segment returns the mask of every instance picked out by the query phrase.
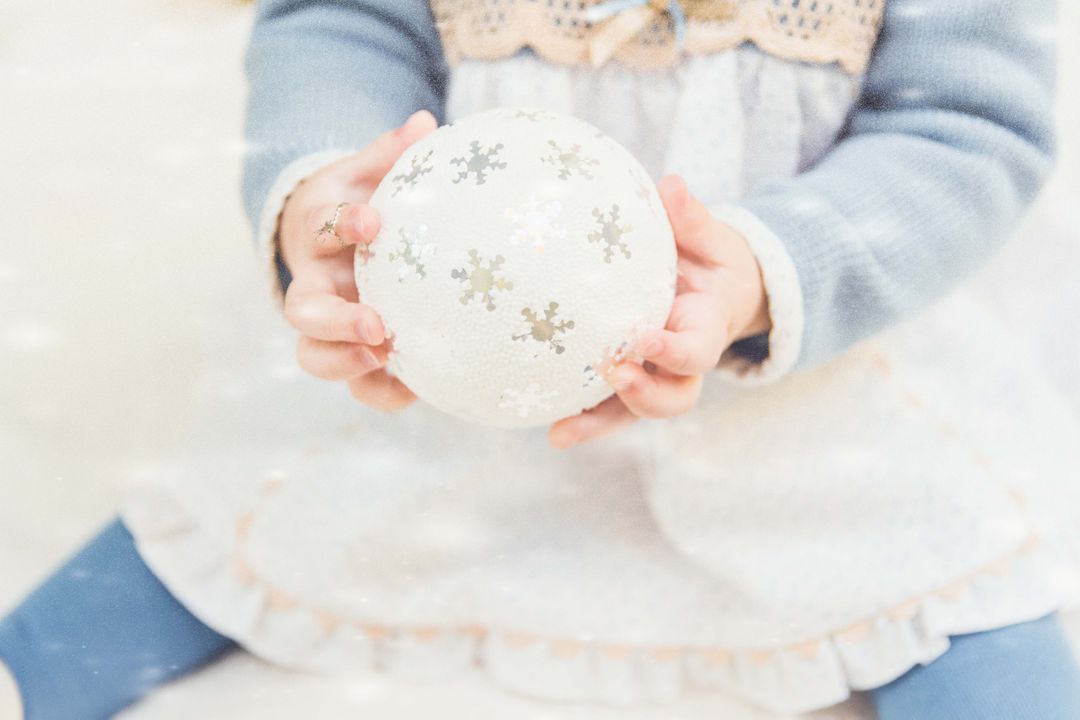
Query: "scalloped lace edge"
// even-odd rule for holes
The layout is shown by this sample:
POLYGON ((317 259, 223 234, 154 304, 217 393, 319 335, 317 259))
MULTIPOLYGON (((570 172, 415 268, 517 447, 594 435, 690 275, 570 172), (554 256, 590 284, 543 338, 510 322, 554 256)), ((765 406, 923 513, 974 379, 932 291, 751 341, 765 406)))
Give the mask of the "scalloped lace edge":
MULTIPOLYGON (((687 54, 708 54, 732 49, 746 42, 752 43, 765 52, 786 60, 824 64, 836 63, 846 72, 855 75, 865 72, 881 24, 884 2, 873 16, 872 22, 863 24, 840 13, 835 24, 825 31, 806 31, 802 34, 772 17, 767 3, 745 3, 729 19, 718 21, 689 18, 683 47, 687 54)), ((548 61, 561 64, 590 65, 590 45, 595 34, 585 30, 578 38, 567 34, 564 29, 553 26, 542 3, 513 7, 514 18, 491 30, 479 30, 470 25, 468 8, 460 9, 460 0, 434 0, 433 5, 447 62, 453 67, 463 58, 491 60, 511 55, 528 46, 548 61)), ((652 28, 618 47, 612 57, 629 68, 653 69, 671 66, 678 61, 680 53, 674 42, 673 30, 662 31, 652 28)))

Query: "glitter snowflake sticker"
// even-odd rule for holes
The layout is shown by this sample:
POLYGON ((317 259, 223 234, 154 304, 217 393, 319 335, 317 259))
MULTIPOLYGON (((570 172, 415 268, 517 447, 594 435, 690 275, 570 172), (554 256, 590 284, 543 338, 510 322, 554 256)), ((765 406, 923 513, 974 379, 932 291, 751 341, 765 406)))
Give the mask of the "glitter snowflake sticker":
POLYGON ((506 213, 512 224, 512 231, 509 240, 510 244, 516 246, 529 246, 541 253, 552 244, 566 237, 566 229, 560 221, 562 214, 562 203, 556 200, 541 202, 534 197, 514 208, 507 208, 506 213))
POLYGON ((616 348, 605 348, 602 359, 594 364, 585 366, 583 373, 584 379, 581 388, 586 389, 606 381, 607 375, 615 365, 632 358, 631 345, 630 341, 623 341, 616 348))
POLYGON ((468 155, 452 158, 450 164, 456 166, 463 165, 464 169, 460 170, 458 176, 452 181, 456 184, 468 179, 470 175, 475 175, 476 185, 485 184, 489 172, 506 168, 506 163, 495 158, 504 146, 500 143, 490 147, 482 153, 480 141, 472 141, 470 145, 470 151, 468 155))
POLYGON ((479 297, 489 312, 496 309, 493 292, 498 291, 510 291, 513 287, 513 283, 501 276, 500 269, 504 261, 503 256, 499 255, 484 262, 476 249, 470 249, 469 254, 469 268, 463 268, 452 270, 451 277, 458 280, 466 286, 459 300, 463 304, 468 304, 472 299, 479 297))
POLYGON ((551 164, 557 168, 559 179, 567 180, 574 175, 592 180, 593 176, 589 168, 599 165, 599 161, 585 155, 581 146, 577 143, 564 150, 555 140, 548 140, 551 151, 548 155, 541 158, 542 162, 551 164))
POLYGON ((628 259, 631 257, 631 252, 622 237, 632 230, 632 226, 620 224, 620 212, 618 204, 613 204, 609 213, 605 213, 595 207, 592 212, 598 227, 587 235, 589 243, 600 243, 604 245, 604 256, 605 262, 610 263, 616 250, 620 251, 623 256, 628 259))
POLYGON ((540 110, 516 109, 510 117, 510 119, 523 119, 532 122, 538 122, 542 120, 554 120, 556 116, 548 112, 540 110))
POLYGON ((499 407, 503 409, 508 409, 515 413, 518 417, 525 418, 537 410, 547 411, 553 409, 550 400, 558 395, 558 391, 542 391, 538 383, 530 383, 524 390, 507 389, 501 393, 499 407))
POLYGON ((400 237, 398 247, 386 255, 390 262, 403 261, 399 268, 398 277, 399 282, 403 282, 408 275, 413 274, 418 277, 422 278, 426 277, 424 262, 437 251, 435 244, 429 241, 427 224, 421 224, 413 231, 408 232, 403 228, 398 229, 400 237))
POLYGON ((542 317, 535 311, 527 307, 520 312, 529 326, 529 331, 522 334, 511 336, 514 341, 522 340, 526 342, 530 339, 547 345, 558 354, 564 353, 565 349, 558 336, 574 328, 574 321, 557 319, 558 313, 558 302, 551 302, 544 311, 542 317))
POLYGON ((655 200, 656 196, 654 191, 654 187, 642 170, 636 167, 631 167, 628 172, 635 185, 635 195, 645 203, 648 207, 652 216, 656 217, 658 213, 655 200))
POLYGON ((396 175, 392 178, 394 185, 394 191, 390 197, 395 197, 406 188, 413 189, 422 177, 433 170, 433 165, 429 161, 434 151, 427 152, 422 158, 417 156, 412 157, 410 161, 411 168, 407 173, 403 173, 396 175))
POLYGON ((627 333, 624 340, 614 347, 605 347, 600 359, 596 362, 585 366, 582 373, 583 377, 582 388, 587 389, 606 381, 608 375, 615 366, 624 362, 643 362, 644 359, 635 348, 641 339, 646 327, 640 323, 635 323, 627 333))

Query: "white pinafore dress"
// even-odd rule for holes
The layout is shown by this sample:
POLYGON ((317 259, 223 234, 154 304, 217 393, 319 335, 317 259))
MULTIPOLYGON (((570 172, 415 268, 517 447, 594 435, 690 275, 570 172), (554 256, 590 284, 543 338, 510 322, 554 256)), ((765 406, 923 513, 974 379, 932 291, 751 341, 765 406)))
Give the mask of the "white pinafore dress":
MULTIPOLYGON (((545 430, 496 430, 465 425, 420 403, 393 415, 360 407, 341 386, 308 378, 294 365, 294 336, 272 304, 253 296, 208 322, 199 406, 179 451, 136 476, 123 515, 150 567, 196 616, 264 658, 293 667, 343 673, 389 672, 413 678, 442 677, 479 665, 497 687, 544 699, 623 704, 671 702, 689 691, 733 695, 773 712, 803 712, 842 701, 851 691, 879 686, 946 651, 949 635, 1007 625, 1058 610, 1076 598, 1076 522, 1060 509, 1077 509, 1077 418, 971 291, 962 288, 918 317, 856 346, 825 366, 758 384, 726 368, 708 377, 698 408, 677 419, 639 423, 616 435, 562 452, 549 448, 545 430)), ((525 105, 575 114, 599 127, 635 153, 654 176, 679 171, 702 200, 748 236, 768 233, 732 206, 759 181, 793 175, 829 150, 849 109, 874 35, 849 32, 793 45, 760 14, 713 16, 693 2, 684 57, 665 64, 664 23, 636 27, 637 35, 584 43, 581 24, 551 22, 561 11, 518 0, 486 20, 459 2, 433 4, 453 67, 448 119, 499 105, 525 105), (592 53, 616 57, 597 69, 573 61, 592 53)), ((773 364, 797 351, 798 315, 781 316, 797 283, 783 282, 784 258, 757 241, 774 311, 773 364)), ((273 218, 289 188, 317 163, 287 168, 267 206, 273 218)), ((830 3, 831 8, 862 8, 874 29, 881 4, 830 3)))

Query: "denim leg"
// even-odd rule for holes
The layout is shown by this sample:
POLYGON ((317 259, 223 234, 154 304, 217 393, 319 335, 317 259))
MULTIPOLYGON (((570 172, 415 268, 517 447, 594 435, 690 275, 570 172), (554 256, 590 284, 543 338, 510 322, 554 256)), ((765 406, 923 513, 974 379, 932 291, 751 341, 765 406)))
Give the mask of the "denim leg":
POLYGON ((894 682, 872 691, 871 695, 880 720, 1080 720, 1080 671, 1057 616, 1051 616, 990 631, 952 637, 949 651, 932 663, 914 668, 894 682))
POLYGON ((19 684, 27 720, 96 720, 110 717, 156 686, 187 673, 235 646, 233 641, 210 629, 187 611, 149 570, 135 549, 133 538, 120 520, 113 521, 0 622, 0 654, 19 684))

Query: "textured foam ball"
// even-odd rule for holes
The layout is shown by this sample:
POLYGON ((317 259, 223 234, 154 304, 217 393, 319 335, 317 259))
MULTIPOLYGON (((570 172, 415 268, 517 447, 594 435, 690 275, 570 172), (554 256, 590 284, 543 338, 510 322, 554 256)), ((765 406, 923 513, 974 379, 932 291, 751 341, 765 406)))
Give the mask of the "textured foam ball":
POLYGON ((407 150, 383 180, 370 200, 383 219, 379 235, 370 246, 358 250, 355 266, 360 299, 379 313, 393 342, 387 369, 424 401, 462 419, 491 426, 524 427, 546 424, 593 406, 613 394, 604 374, 613 361, 627 356, 643 329, 664 327, 675 294, 676 256, 673 234, 657 191, 638 161, 616 141, 579 119, 543 111, 500 108, 465 117, 430 134, 407 150))

